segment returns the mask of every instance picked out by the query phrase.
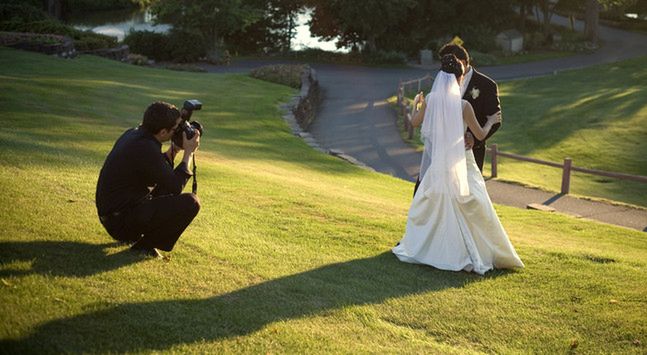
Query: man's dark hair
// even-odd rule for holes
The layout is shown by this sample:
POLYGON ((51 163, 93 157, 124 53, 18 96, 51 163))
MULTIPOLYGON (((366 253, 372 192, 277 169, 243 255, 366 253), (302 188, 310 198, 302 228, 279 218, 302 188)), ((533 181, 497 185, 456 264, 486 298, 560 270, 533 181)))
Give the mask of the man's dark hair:
POLYGON ((156 134, 163 129, 170 129, 174 127, 178 118, 180 117, 180 112, 174 105, 161 101, 153 103, 146 109, 141 126, 152 134, 156 134))
POLYGON ((460 60, 465 60, 469 64, 470 62, 468 53, 466 49, 460 45, 456 44, 450 43, 443 45, 439 51, 439 55, 442 59, 443 55, 452 54, 460 60))

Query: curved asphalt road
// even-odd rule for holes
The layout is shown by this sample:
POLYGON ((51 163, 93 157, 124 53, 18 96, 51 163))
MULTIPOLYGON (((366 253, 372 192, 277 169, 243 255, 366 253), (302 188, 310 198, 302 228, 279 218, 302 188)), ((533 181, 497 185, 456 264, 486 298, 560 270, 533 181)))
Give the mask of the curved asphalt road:
MULTIPOLYGON (((337 150, 351 156, 378 171, 414 182, 419 172, 420 153, 402 141, 395 123, 395 113, 385 100, 394 94, 400 80, 415 79, 436 71, 438 67, 422 68, 400 68, 394 69, 322 64, 314 64, 324 96, 321 109, 309 130, 322 148, 337 150)), ((600 36, 605 45, 594 53, 536 62, 503 66, 478 68, 482 72, 498 81, 529 77, 548 75, 561 71, 586 67, 647 55, 647 35, 600 26, 600 36)), ((647 231, 647 210, 622 207, 548 193, 491 180, 487 184, 493 202, 524 208, 530 203, 540 203, 566 213, 641 230, 647 231)), ((283 62, 274 60, 264 61, 238 61, 227 67, 208 66, 210 72, 245 72, 262 65, 283 62)), ((554 15, 553 22, 566 25, 567 19, 554 15)), ((575 28, 581 31, 583 23, 577 20, 575 28)))
MULTIPOLYGON (((399 80, 408 80, 421 77, 438 68, 418 69, 394 69, 339 66, 315 65, 325 97, 321 110, 310 130, 320 145, 325 148, 340 150, 378 171, 409 180, 414 180, 418 173, 421 155, 400 139, 398 130, 394 123, 394 111, 386 105, 385 99, 394 94, 399 80)), ((585 54, 551 60, 513 65, 478 68, 484 73, 497 81, 528 77, 547 75, 559 71, 579 68, 647 55, 647 35, 627 32, 606 27, 601 27, 601 38, 607 44, 592 54, 585 54)), ((555 16, 554 21, 566 24, 566 18, 555 16)), ((578 21, 576 28, 582 28, 583 24, 578 21)))

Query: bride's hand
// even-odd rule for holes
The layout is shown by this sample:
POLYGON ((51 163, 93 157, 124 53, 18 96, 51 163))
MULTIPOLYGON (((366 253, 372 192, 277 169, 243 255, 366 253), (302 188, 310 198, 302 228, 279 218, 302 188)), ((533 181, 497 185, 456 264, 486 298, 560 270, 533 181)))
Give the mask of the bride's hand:
POLYGON ((491 122, 491 125, 493 125, 497 123, 501 123, 502 121, 502 116, 501 111, 499 111, 495 113, 487 116, 488 122, 491 122))
POLYGON ((421 109, 421 105, 424 103, 425 99, 424 93, 422 91, 416 95, 414 99, 414 108, 418 111, 421 109))
POLYGON ((425 101, 425 94, 421 91, 416 96, 413 100, 413 109, 416 111, 420 111, 424 110, 427 106, 427 104, 425 101))

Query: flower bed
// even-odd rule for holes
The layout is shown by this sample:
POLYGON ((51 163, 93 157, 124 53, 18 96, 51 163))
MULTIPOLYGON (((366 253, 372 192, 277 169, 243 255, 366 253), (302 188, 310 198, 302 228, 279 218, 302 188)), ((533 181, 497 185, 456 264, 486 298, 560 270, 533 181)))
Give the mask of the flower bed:
POLYGON ((71 57, 75 55, 75 51, 73 42, 71 38, 60 35, 46 34, 15 32, 0 32, 0 46, 4 46, 19 49, 38 52, 46 54, 56 55, 64 57, 71 57))

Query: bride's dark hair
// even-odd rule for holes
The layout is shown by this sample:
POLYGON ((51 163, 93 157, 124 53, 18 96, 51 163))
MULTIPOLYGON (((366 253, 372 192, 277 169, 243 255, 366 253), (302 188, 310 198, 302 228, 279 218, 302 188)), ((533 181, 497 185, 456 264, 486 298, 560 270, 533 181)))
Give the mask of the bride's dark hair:
POLYGON ((447 73, 454 74, 457 80, 464 74, 462 65, 454 54, 446 54, 441 57, 441 70, 447 73))

